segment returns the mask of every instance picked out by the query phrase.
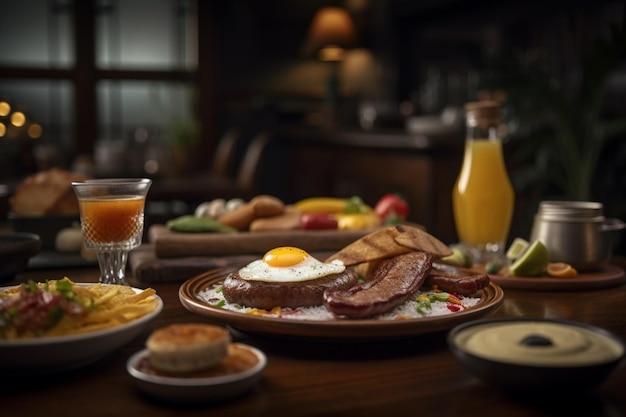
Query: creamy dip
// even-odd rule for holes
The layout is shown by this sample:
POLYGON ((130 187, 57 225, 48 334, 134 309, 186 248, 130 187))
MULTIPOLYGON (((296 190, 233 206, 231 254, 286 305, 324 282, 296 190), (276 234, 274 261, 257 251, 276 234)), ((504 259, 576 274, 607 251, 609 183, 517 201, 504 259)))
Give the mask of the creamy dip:
POLYGON ((539 366, 574 366, 589 365, 609 362, 617 359, 623 355, 624 347, 617 341, 605 335, 594 332, 584 327, 553 322, 530 322, 500 322, 488 323, 467 328, 456 336, 455 343, 465 349, 468 353, 488 359, 515 364, 539 366))

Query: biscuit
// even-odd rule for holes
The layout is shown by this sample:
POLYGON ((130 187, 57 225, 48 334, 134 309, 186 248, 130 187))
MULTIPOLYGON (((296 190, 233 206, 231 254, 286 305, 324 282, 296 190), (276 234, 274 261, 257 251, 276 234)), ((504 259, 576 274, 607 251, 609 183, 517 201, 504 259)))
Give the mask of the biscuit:
POLYGON ((149 360, 155 369, 167 372, 178 373, 190 372, 209 368, 215 365, 227 356, 231 340, 229 332, 225 329, 215 325, 188 323, 173 324, 155 331, 151 334, 146 343, 149 353, 149 360))

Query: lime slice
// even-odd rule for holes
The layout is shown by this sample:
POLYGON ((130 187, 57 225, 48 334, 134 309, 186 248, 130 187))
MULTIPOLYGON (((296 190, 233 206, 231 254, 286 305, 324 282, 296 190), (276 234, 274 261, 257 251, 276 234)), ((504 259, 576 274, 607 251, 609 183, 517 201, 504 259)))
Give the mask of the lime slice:
POLYGON ((510 267, 511 274, 515 276, 526 277, 533 277, 543 275, 549 262, 549 253, 546 247, 539 240, 535 240, 528 248, 510 267))
POLYGON ((473 263, 470 257, 458 247, 452 248, 453 254, 442 258, 441 259, 443 262, 454 266, 463 267, 471 267, 473 263))
POLYGON ((506 253, 506 258, 512 262, 519 258, 527 249, 529 246, 529 242, 522 238, 518 237, 514 239, 506 253))

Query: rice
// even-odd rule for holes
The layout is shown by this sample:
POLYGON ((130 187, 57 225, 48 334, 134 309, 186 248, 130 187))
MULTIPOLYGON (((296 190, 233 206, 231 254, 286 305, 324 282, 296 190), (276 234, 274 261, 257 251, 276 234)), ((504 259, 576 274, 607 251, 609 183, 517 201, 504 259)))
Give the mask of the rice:
MULTIPOLYGON (((480 297, 470 297, 456 296, 461 304, 451 303, 447 301, 433 300, 434 297, 443 298, 449 294, 439 291, 420 291, 410 300, 383 314, 370 318, 372 319, 387 320, 410 319, 448 315, 473 307, 480 301, 480 297), (431 300, 425 303, 418 301, 418 297, 422 300, 426 298, 431 300)), ((269 311, 228 303, 225 299, 221 289, 221 284, 215 284, 197 293, 198 299, 214 307, 246 314, 255 314, 267 317, 273 317, 294 320, 315 320, 320 321, 337 319, 324 306, 302 307, 296 309, 284 308, 279 308, 269 311)))

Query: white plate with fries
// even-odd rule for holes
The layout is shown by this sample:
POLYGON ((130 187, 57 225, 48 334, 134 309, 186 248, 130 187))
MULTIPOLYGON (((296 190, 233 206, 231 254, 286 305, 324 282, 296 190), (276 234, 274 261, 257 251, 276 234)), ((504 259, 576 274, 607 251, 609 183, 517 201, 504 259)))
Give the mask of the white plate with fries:
MULTIPOLYGON (((67 320, 42 336, 28 336, 11 334, 6 331, 0 334, 0 367, 3 373, 25 375, 56 373, 71 370, 94 362, 121 347, 140 334, 161 311, 163 307, 162 299, 151 289, 142 290, 137 288, 88 283, 72 283, 77 292, 97 290, 95 294, 89 294, 92 300, 91 305, 99 304, 101 308, 95 308, 80 319, 74 318, 68 325, 67 320)), ((22 286, 0 287, 0 298, 16 291, 22 286)), ((4 318, 0 307, 0 326, 4 318)), ((35 285, 46 285, 41 282, 35 285)))

